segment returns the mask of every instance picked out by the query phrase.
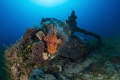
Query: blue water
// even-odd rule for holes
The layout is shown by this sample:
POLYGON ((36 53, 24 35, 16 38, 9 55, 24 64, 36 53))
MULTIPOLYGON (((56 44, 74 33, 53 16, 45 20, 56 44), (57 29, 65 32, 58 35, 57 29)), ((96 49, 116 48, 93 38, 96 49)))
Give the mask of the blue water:
MULTIPOLYGON (((77 18, 77 26, 81 28, 98 34, 103 38, 109 37, 120 36, 120 0, 61 0, 63 1, 67 1, 59 5, 59 0, 58 1, 58 3, 50 2, 48 1, 56 1, 54 0, 44 0, 45 6, 42 2, 42 4, 39 4, 39 2, 33 2, 38 0, 0 0, 0 80, 5 74, 5 70, 3 70, 3 66, 5 69, 4 58, 4 50, 3 45, 4 43, 7 47, 8 46, 11 44, 13 44, 22 37, 25 32, 27 28, 31 27, 34 25, 40 25, 40 22, 42 18, 56 18, 60 20, 65 21, 71 14, 72 10, 75 10, 77 18), (48 4, 51 3, 51 5, 48 4)), ((75 33, 78 35, 82 37, 91 39, 92 37, 84 35, 80 33, 75 33)), ((5 79, 6 78, 2 79, 5 80, 5 79)), ((41 1, 43 0, 40 0, 41 1)))
MULTIPOLYGON (((42 17, 46 18, 47 17, 52 18, 50 17, 56 18, 63 21, 66 20, 71 13, 72 10, 75 10, 77 17, 78 17, 77 22, 77 26, 79 27, 98 34, 102 36, 100 37, 108 37, 119 36, 120 34, 120 0, 68 0, 64 3, 60 5, 52 6, 44 6, 36 4, 31 0, 0 0, 0 46, 4 45, 3 44, 7 45, 15 43, 18 39, 20 39, 26 30, 28 28, 35 24, 40 25, 40 22, 42 17)), ((82 35, 84 34, 78 34, 86 38, 89 36, 82 35)), ((46 4, 48 3, 47 1, 46 4)))

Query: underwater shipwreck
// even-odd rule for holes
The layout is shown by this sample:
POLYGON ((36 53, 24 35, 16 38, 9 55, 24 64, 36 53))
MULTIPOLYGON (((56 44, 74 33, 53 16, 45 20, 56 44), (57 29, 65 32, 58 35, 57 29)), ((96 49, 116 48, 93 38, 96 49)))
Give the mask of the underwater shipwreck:
POLYGON ((97 34, 77 27, 77 21, 76 23, 77 16, 75 15, 75 11, 73 10, 71 14, 65 22, 61 21, 55 18, 42 18, 41 23, 40 21, 41 26, 36 28, 28 28, 22 38, 17 42, 13 45, 6 49, 5 53, 6 63, 6 64, 8 67, 7 71, 10 78, 10 80, 75 80, 77 74, 81 72, 91 64, 96 61, 94 58, 95 57, 90 58, 87 56, 91 56, 90 51, 91 51, 90 48, 91 47, 88 42, 87 39, 81 38, 74 35, 75 32, 78 32, 95 37, 97 40, 98 41, 96 45, 99 46, 101 46, 102 42, 101 37, 97 34))

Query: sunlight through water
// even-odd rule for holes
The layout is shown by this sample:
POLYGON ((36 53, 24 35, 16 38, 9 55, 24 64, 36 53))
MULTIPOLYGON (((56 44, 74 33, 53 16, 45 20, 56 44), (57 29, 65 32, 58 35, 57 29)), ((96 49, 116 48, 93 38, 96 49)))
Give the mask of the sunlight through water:
POLYGON ((61 5, 68 1, 69 0, 31 0, 31 2, 32 2, 39 6, 46 7, 53 7, 61 5))

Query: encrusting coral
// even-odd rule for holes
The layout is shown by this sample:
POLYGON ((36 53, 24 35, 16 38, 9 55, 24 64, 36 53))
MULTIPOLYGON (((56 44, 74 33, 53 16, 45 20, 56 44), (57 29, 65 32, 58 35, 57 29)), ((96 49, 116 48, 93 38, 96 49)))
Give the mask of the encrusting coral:
POLYGON ((40 31, 36 33, 36 35, 39 39, 40 40, 44 39, 45 35, 42 31, 40 31))
POLYGON ((44 43, 42 41, 38 41, 38 42, 33 43, 31 48, 32 52, 32 55, 35 61, 39 63, 44 62, 43 55, 42 55, 44 51, 44 43))
POLYGON ((35 35, 35 33, 38 31, 33 28, 28 28, 26 31, 25 36, 24 34, 24 38, 28 39, 32 39, 35 35))
MULTIPOLYGON (((44 37, 44 41, 46 41, 47 45, 47 51, 51 54, 53 54, 57 52, 57 45, 61 43, 63 41, 59 38, 58 40, 57 36, 57 32, 59 29, 58 28, 60 27, 56 27, 52 24, 49 25, 44 22, 43 23, 46 27, 48 32, 46 36, 45 35, 42 31, 38 31, 40 32, 36 33, 36 36, 40 39, 38 40, 42 40, 44 37)), ((64 34, 65 35, 63 31, 62 34, 64 34)), ((64 35, 60 35, 58 36, 62 36, 64 35)), ((68 36, 63 36, 66 37, 68 36)), ((60 33, 59 32, 59 34, 60 34, 60 33)), ((67 40, 66 39, 66 41, 67 41, 67 40)))
MULTIPOLYGON (((63 74, 60 72, 64 72, 65 67, 63 66, 68 62, 76 60, 80 58, 81 59, 88 54, 88 46, 85 44, 88 44, 83 42, 78 38, 73 36, 73 34, 71 34, 75 32, 75 29, 73 29, 73 31, 69 29, 71 24, 68 24, 69 22, 71 23, 71 21, 66 22, 68 23, 59 20, 55 18, 43 18, 40 22, 44 25, 40 25, 43 27, 37 29, 33 28, 28 28, 23 36, 20 40, 5 51, 6 55, 5 55, 9 72, 11 72, 11 76, 12 80, 28 80, 30 77, 31 79, 30 74, 32 74, 32 70, 35 69, 35 70, 38 68, 43 68, 45 69, 45 73, 47 73, 47 72, 58 77, 55 78, 58 80, 71 80, 67 78, 66 79, 67 74, 63 75, 66 78, 62 79, 61 79, 60 75, 63 74), (46 23, 47 20, 50 23, 46 23)), ((72 25, 76 25, 78 23, 73 23, 74 21, 72 23, 72 25)), ((32 79, 34 78, 34 80, 35 80, 36 75, 35 77, 33 74, 32 79)), ((75 17, 74 19, 76 19, 76 17, 73 15, 71 16, 75 17)), ((40 79, 38 80, 41 80, 41 77, 39 77, 40 79)), ((69 20, 71 18, 70 16, 69 20)), ((74 28, 73 26, 72 28, 74 28)))

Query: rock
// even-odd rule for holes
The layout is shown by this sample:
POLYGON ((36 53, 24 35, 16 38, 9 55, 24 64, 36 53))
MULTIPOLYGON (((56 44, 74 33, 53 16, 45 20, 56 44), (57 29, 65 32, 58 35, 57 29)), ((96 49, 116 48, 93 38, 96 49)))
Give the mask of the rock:
POLYGON ((40 78, 44 78, 46 76, 44 74, 45 70, 44 69, 36 68, 37 69, 33 69, 31 74, 30 75, 30 79, 28 80, 39 80, 40 78))
POLYGON ((33 69, 31 75, 30 74, 30 79, 28 80, 56 80, 56 78, 51 74, 45 74, 45 70, 40 68, 35 68, 37 69, 33 69))
POLYGON ((114 54, 113 57, 112 62, 116 64, 120 64, 120 54, 114 54))

